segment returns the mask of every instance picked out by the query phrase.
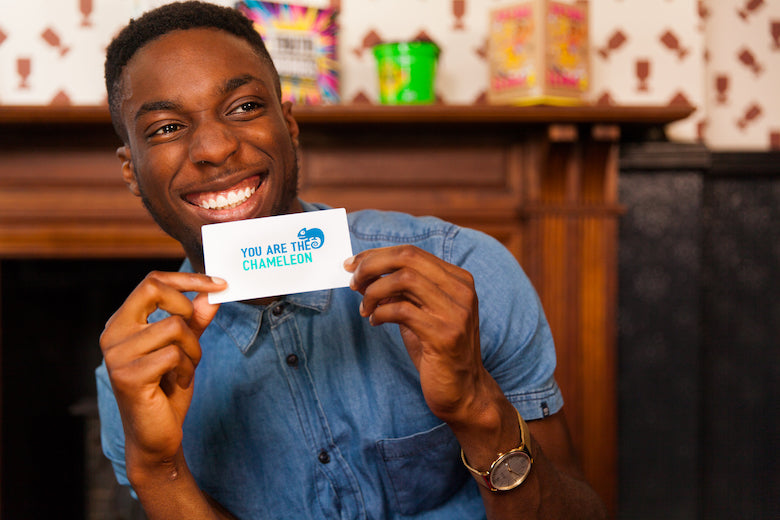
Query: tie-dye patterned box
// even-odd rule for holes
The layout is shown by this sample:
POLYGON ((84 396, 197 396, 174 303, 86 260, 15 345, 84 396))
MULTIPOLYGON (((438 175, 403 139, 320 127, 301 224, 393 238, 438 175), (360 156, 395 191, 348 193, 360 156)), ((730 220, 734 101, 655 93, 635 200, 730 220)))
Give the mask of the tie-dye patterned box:
POLYGON ((488 41, 489 71, 488 101, 497 104, 582 104, 589 88, 588 17, 588 7, 586 2, 579 1, 571 4, 546 0, 536 0, 494 10, 490 14, 488 41))

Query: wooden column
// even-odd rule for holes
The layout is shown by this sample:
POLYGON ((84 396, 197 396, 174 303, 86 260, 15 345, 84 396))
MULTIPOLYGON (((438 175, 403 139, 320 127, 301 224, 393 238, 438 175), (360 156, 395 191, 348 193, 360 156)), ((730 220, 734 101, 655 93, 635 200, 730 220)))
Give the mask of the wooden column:
POLYGON ((617 436, 615 314, 617 246, 617 221, 620 211, 617 202, 617 159, 619 128, 615 125, 576 126, 555 124, 548 126, 546 135, 539 135, 530 152, 525 177, 527 242, 523 252, 523 263, 539 293, 557 345, 558 365, 556 376, 565 398, 565 408, 575 447, 581 456, 586 476, 613 511, 616 501, 617 436))

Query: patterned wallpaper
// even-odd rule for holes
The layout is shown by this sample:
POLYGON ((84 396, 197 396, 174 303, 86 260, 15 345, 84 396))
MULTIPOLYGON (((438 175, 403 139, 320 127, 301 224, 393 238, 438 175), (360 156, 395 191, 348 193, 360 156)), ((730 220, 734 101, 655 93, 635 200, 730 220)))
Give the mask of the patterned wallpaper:
MULTIPOLYGON (((670 135, 675 139, 689 141, 702 140, 714 149, 749 150, 780 149, 780 96, 775 95, 780 84, 780 0, 590 0, 591 86, 587 101, 596 104, 658 104, 691 103, 698 109, 689 119, 671 126, 670 135)), ((103 51, 111 36, 131 17, 168 0, 0 0, 0 105, 91 105, 105 103, 102 82, 103 51)), ((509 0, 295 0, 299 4, 340 8, 339 58, 341 70, 341 98, 343 102, 376 103, 378 89, 376 65, 370 49, 375 43, 427 36, 442 47, 435 89, 440 101, 453 104, 484 103, 487 84, 486 42, 489 10, 518 2, 509 0)), ((214 0, 224 5, 233 5, 233 0, 214 0)))

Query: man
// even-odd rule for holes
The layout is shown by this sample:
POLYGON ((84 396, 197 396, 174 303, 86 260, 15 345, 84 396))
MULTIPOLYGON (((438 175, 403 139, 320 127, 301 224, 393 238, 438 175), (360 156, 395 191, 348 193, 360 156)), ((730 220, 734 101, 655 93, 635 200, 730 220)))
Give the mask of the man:
POLYGON ((163 6, 130 23, 107 49, 106 78, 112 120, 124 144, 117 150, 126 184, 143 202, 160 226, 182 244, 188 258, 179 273, 151 273, 131 294, 107 324, 100 341, 105 363, 97 370, 103 446, 121 483, 131 485, 150 518, 546 518, 600 518, 604 510, 574 461, 558 388, 553 378, 554 354, 550 333, 534 291, 509 252, 487 236, 431 218, 367 211, 348 216, 354 255, 344 265, 353 274, 350 288, 218 305, 208 304, 206 293, 225 289, 225 281, 205 276, 200 230, 203 224, 322 209, 296 198, 298 129, 289 104, 280 102, 279 78, 259 36, 236 10, 193 2, 163 6))

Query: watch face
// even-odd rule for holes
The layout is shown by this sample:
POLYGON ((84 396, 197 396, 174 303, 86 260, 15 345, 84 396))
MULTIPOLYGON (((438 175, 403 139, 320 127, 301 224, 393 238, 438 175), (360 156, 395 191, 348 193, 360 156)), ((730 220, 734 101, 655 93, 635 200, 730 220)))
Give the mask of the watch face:
POLYGON ((515 488, 525 480, 531 468, 531 460, 528 454, 523 451, 514 451, 506 454, 498 460, 490 472, 490 480, 491 484, 495 489, 503 491, 515 488))

